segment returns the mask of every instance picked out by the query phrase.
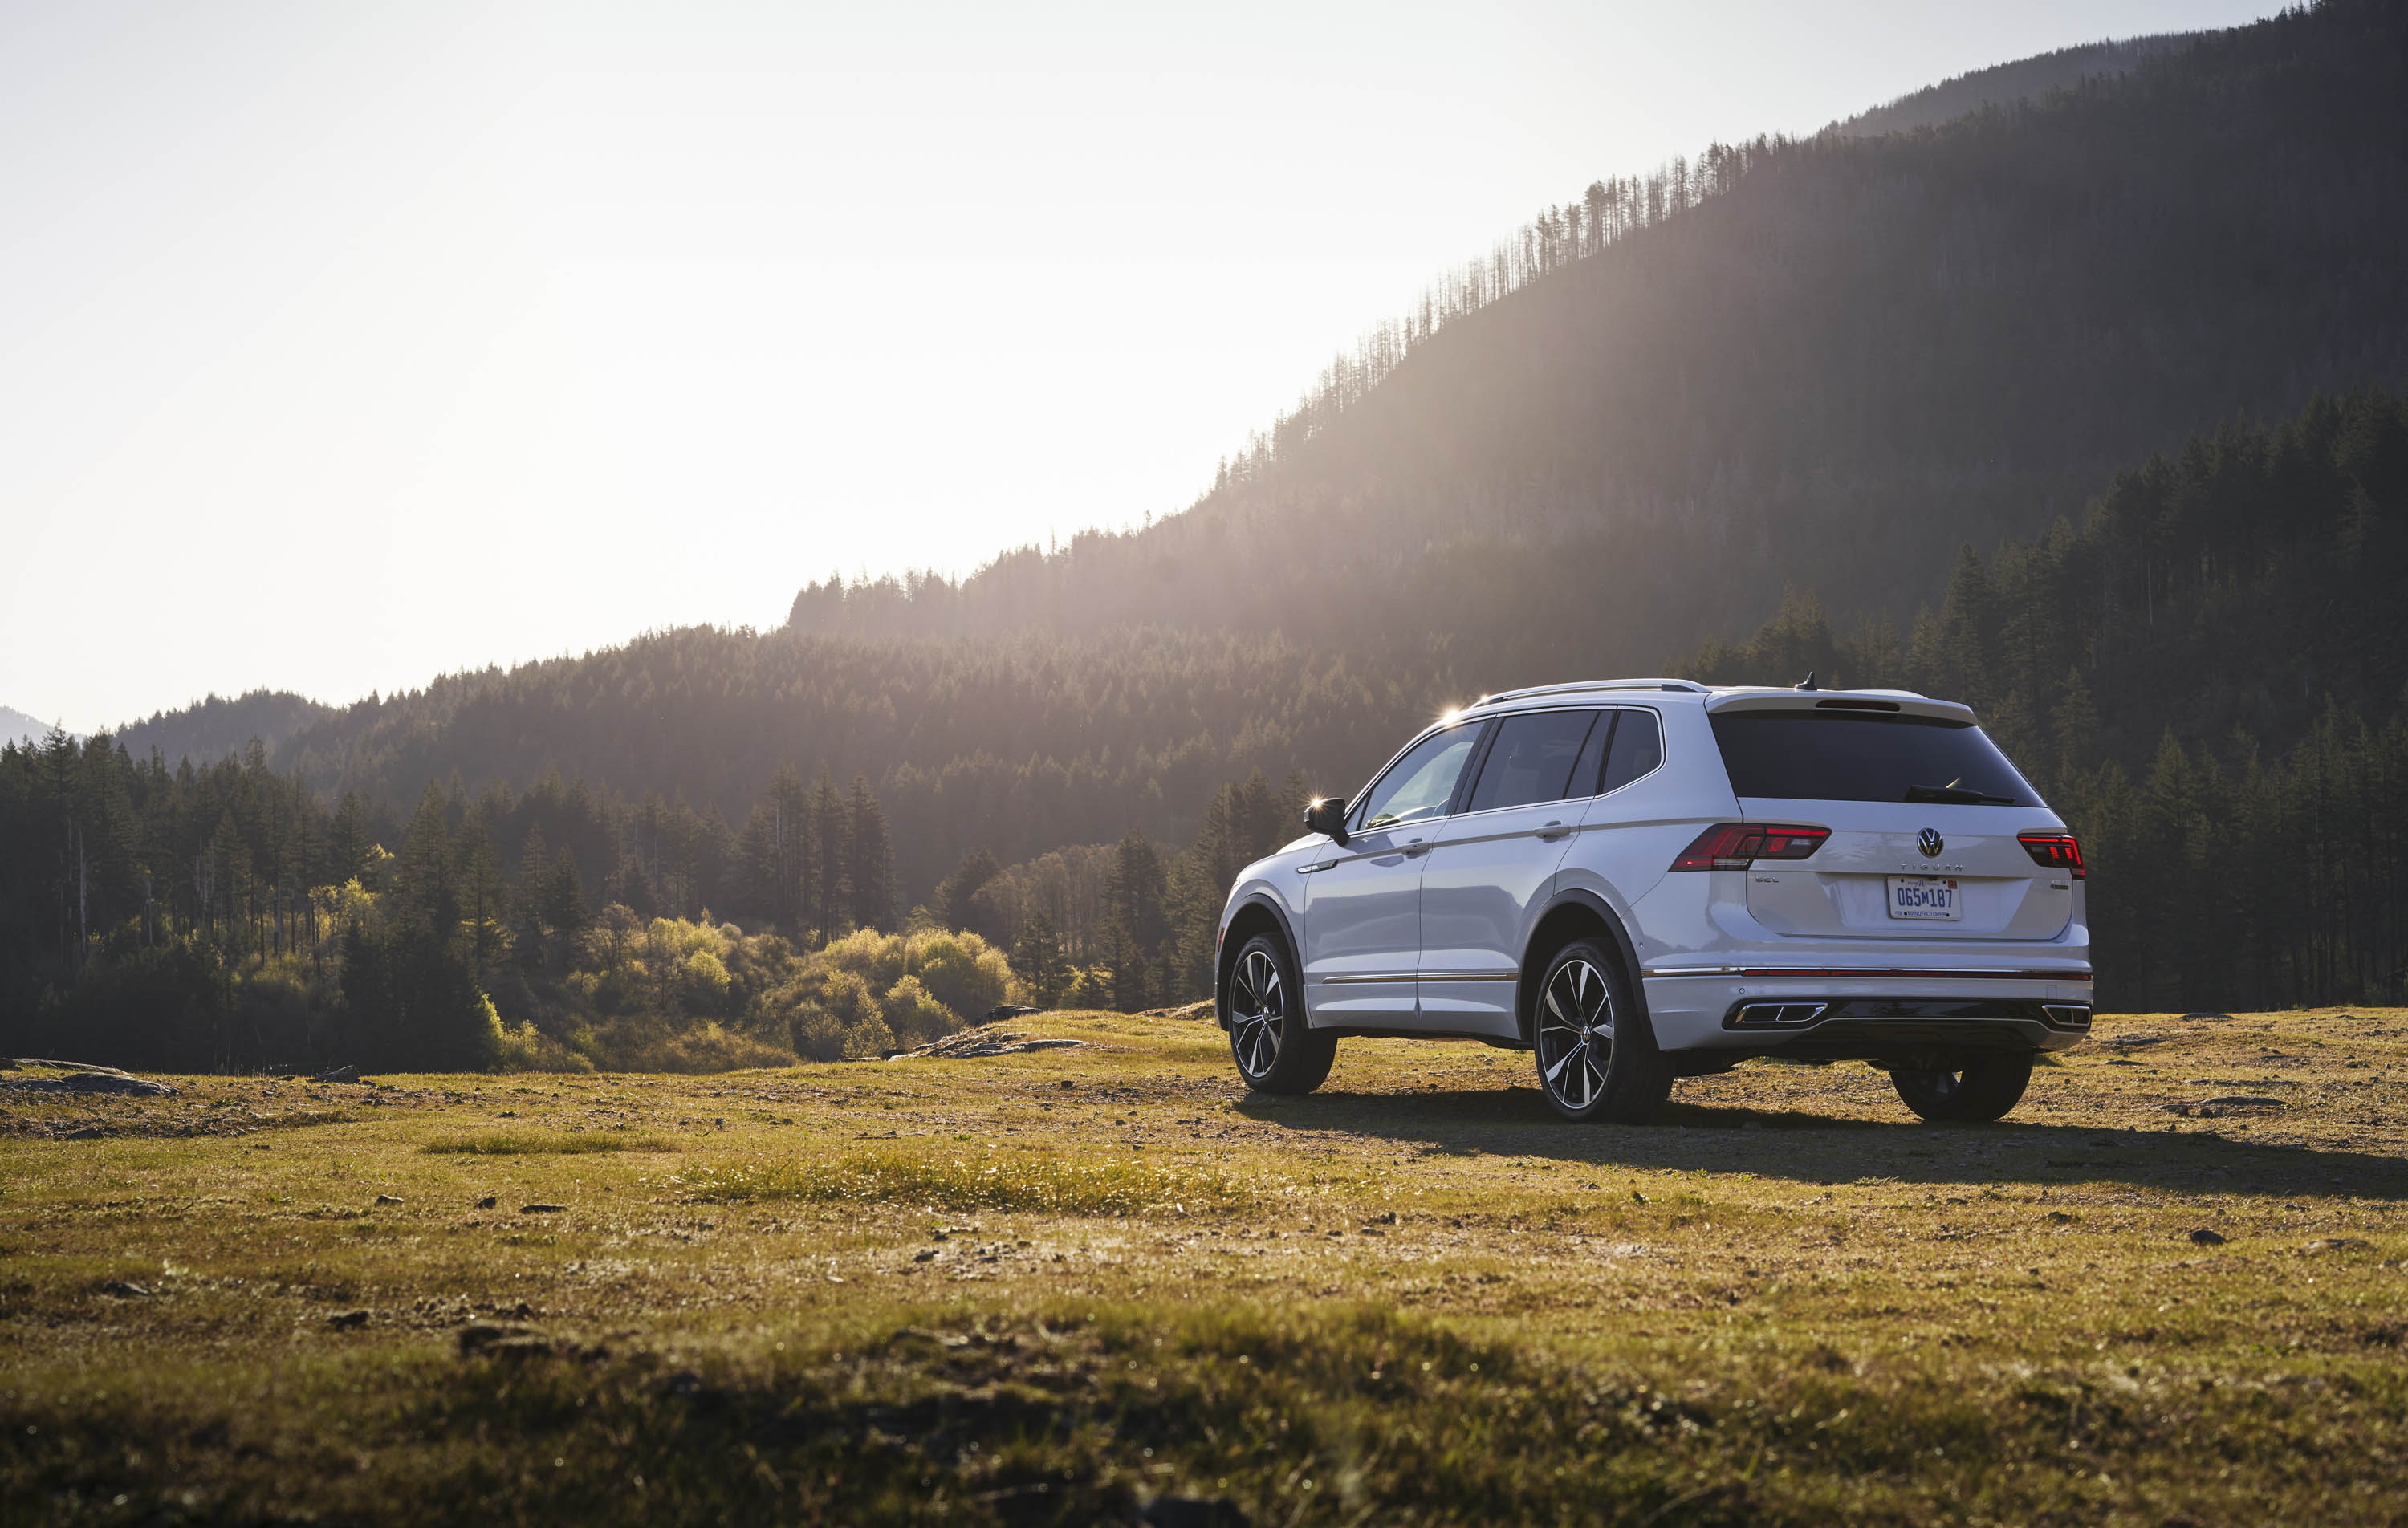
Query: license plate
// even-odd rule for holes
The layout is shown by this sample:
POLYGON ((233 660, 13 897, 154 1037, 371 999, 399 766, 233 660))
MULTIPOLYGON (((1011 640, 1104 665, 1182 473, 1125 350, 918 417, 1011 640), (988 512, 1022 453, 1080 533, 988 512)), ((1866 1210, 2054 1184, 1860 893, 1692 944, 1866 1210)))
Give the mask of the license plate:
POLYGON ((1955 878, 1920 877, 1888 877, 1889 914, 1893 919, 1928 921, 1961 921, 1961 903, 1958 883, 1955 878))

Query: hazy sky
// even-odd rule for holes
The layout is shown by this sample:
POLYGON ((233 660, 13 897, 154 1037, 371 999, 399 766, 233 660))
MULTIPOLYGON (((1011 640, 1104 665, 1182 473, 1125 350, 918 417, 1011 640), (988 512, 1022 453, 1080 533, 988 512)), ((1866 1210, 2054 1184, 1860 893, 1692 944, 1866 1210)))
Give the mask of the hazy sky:
POLYGON ((1963 70, 2101 36, 2228 24, 2277 9, 2265 0, 1626 5, 604 5, 443 7, 407 5, 0 5, 0 702, 86 730, 216 692, 290 687, 333 701, 693 621, 775 626, 805 579, 930 565, 965 573, 1005 547, 1178 510, 1368 322, 1403 305, 1428 276, 1597 178, 1756 132, 1803 132, 1963 70))

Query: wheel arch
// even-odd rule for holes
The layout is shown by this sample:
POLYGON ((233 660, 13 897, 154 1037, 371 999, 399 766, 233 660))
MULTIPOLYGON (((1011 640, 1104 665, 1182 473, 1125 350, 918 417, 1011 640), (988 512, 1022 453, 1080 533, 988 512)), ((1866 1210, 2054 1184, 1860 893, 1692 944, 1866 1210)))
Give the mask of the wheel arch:
MULTIPOLYGON (((1268 893, 1255 893, 1245 897, 1225 924, 1216 956, 1214 1002, 1217 1023, 1225 1032, 1229 1029, 1228 985, 1239 950, 1256 935, 1272 934, 1286 945, 1291 968, 1301 973, 1300 950, 1285 911, 1268 893)), ((1300 1010, 1306 1005, 1300 983, 1296 999, 1300 1010)))
POLYGON ((1516 988, 1516 1026, 1524 1047, 1533 1044, 1532 1027, 1539 987, 1550 960, 1568 943, 1578 937, 1602 935, 1618 962, 1626 986, 1642 1020, 1647 1018, 1646 998, 1635 948, 1618 916, 1598 895, 1576 888, 1558 894, 1535 921, 1521 960, 1516 988))

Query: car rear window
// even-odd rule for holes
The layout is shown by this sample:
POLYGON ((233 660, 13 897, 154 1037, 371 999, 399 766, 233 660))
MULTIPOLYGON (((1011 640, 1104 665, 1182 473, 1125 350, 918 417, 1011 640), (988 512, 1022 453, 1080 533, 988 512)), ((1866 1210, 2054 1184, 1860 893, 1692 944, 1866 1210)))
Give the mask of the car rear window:
POLYGON ((1959 804, 2042 805, 2039 795, 1976 725, 1942 719, 1906 715, 1784 708, 1714 712, 1710 721, 1735 793, 1740 797, 1959 804))

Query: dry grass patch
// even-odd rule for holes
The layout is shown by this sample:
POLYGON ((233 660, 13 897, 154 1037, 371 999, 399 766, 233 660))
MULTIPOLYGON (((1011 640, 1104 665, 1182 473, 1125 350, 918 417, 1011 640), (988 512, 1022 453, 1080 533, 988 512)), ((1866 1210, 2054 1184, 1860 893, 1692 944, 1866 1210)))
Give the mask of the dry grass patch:
POLYGON ((793 1161, 710 1165, 670 1177, 667 1183, 695 1203, 741 1204, 782 1200, 967 1211, 990 1210, 1079 1216, 1123 1216, 1167 1210, 1180 1214, 1233 1208, 1244 1201, 1247 1192, 1226 1173, 1164 1167, 1130 1160, 1083 1161, 1054 1154, 1018 1151, 971 1155, 884 1150, 858 1153, 821 1162, 793 1161))
POLYGON ((501 1156, 524 1155, 566 1155, 631 1151, 660 1152, 677 1150, 675 1144, 660 1137, 591 1134, 550 1134, 523 1131, 498 1131, 440 1137, 420 1147, 421 1154, 501 1156))
POLYGON ((2043 1070, 2009 1121, 1972 1128, 1917 1123, 1871 1068, 1753 1065, 1682 1083, 1656 1126, 1568 1126, 1537 1098, 1527 1056, 1470 1047, 1347 1041, 1327 1086, 1310 1098, 1249 1098, 1209 1023, 1049 1015, 1094 1046, 996 1058, 801 1067, 710 1078, 409 1078, 341 1101, 360 1118, 324 1132, 263 1128, 295 1092, 255 1078, 183 1078, 176 1108, 94 1099, 0 1147, 0 1521, 14 1522, 809 1521, 1016 1524, 1198 1521, 1290 1525, 1597 1521, 1632 1524, 2396 1522, 2408 1493, 2408 1013, 2105 1016, 2098 1041, 2043 1070), (141 1135, 191 1117, 241 1121, 251 1138, 141 1135), (2220 1116, 2207 1101, 2237 1093, 2282 1101, 2220 1116))

